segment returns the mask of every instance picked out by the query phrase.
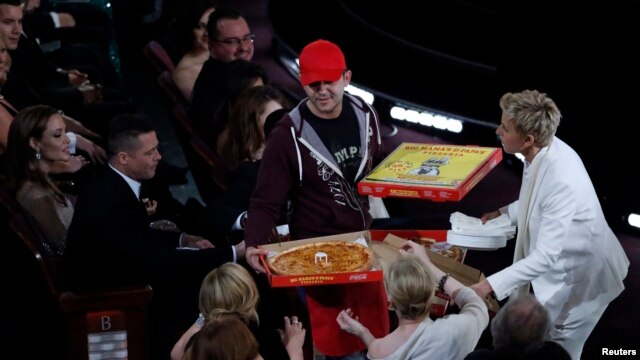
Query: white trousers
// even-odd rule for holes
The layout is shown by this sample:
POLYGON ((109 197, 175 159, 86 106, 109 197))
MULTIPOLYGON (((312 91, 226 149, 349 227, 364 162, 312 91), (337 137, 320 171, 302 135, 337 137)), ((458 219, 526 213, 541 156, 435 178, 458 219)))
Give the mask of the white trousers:
POLYGON ((592 313, 588 314, 570 323, 558 324, 554 324, 550 334, 552 340, 558 343, 565 348, 573 360, 580 360, 582 351, 587 339, 597 324, 606 309, 608 305, 606 305, 592 313))

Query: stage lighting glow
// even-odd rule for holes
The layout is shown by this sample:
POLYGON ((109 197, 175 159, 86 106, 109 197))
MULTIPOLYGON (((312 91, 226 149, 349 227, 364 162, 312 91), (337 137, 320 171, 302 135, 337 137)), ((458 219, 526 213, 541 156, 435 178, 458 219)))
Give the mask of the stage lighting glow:
POLYGON ((374 94, 370 92, 352 85, 350 83, 345 89, 345 91, 349 92, 349 93, 360 97, 366 102, 371 105, 372 105, 375 99, 375 98, 374 94))
POLYGON ((456 133, 460 133, 463 129, 463 120, 457 119, 440 114, 436 114, 428 111, 421 111, 414 109, 408 109, 398 105, 395 105, 390 110, 390 117, 397 120, 405 121, 431 127, 456 133))
POLYGON ((631 213, 628 217, 628 221, 629 225, 639 228, 640 228, 640 216, 639 214, 631 213))

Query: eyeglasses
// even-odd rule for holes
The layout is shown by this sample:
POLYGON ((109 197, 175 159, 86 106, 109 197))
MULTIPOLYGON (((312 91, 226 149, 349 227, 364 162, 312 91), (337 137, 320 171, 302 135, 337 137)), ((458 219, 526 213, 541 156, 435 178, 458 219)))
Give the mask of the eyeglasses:
POLYGON ((234 46, 239 46, 242 44, 249 43, 253 43, 255 38, 255 34, 251 34, 239 39, 241 38, 229 38, 221 40, 217 40, 217 42, 223 43, 227 45, 234 46))

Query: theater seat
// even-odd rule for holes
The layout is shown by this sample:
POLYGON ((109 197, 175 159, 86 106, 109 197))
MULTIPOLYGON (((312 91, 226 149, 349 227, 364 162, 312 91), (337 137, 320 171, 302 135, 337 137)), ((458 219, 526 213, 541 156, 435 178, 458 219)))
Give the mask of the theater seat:
POLYGON ((171 104, 175 104, 187 108, 188 102, 184 97, 176 85, 174 81, 170 72, 164 69, 159 75, 157 80, 159 85, 163 92, 167 97, 171 104))
MULTIPOLYGON (((35 304, 34 306, 52 307, 52 314, 42 319, 40 324, 27 324, 27 326, 42 326, 51 337, 64 338, 65 346, 61 346, 65 355, 57 354, 51 348, 49 354, 50 358, 64 357, 73 360, 102 359, 110 358, 149 359, 149 343, 147 309, 152 297, 152 290, 150 286, 118 288, 86 292, 66 292, 58 272, 63 264, 59 259, 53 257, 44 247, 39 230, 28 216, 5 190, 0 190, 0 205, 5 215, 10 213, 8 220, 8 234, 3 239, 4 246, 9 246, 15 250, 15 254, 24 253, 27 257, 20 257, 21 262, 19 269, 28 269, 29 277, 16 274, 16 282, 30 280, 28 284, 21 284, 24 288, 37 286, 42 288, 35 293, 44 294, 43 298, 16 300, 35 304)), ((18 292, 6 290, 14 296, 27 296, 24 289, 18 292)), ((26 316, 17 314, 14 318, 19 319, 26 316)))
POLYGON ((146 44, 143 50, 146 57, 157 72, 160 73, 166 70, 172 75, 175 69, 175 65, 173 61, 162 45, 158 41, 152 40, 146 44))

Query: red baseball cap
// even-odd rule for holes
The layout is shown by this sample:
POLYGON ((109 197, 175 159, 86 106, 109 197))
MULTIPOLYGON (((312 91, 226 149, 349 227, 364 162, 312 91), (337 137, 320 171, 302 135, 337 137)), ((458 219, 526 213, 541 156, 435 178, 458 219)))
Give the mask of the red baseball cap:
POLYGON ((320 81, 328 81, 332 82, 338 80, 346 68, 346 63, 344 55, 339 47, 334 43, 321 39, 310 43, 303 48, 299 58, 300 76, 300 80, 303 86, 320 81))

